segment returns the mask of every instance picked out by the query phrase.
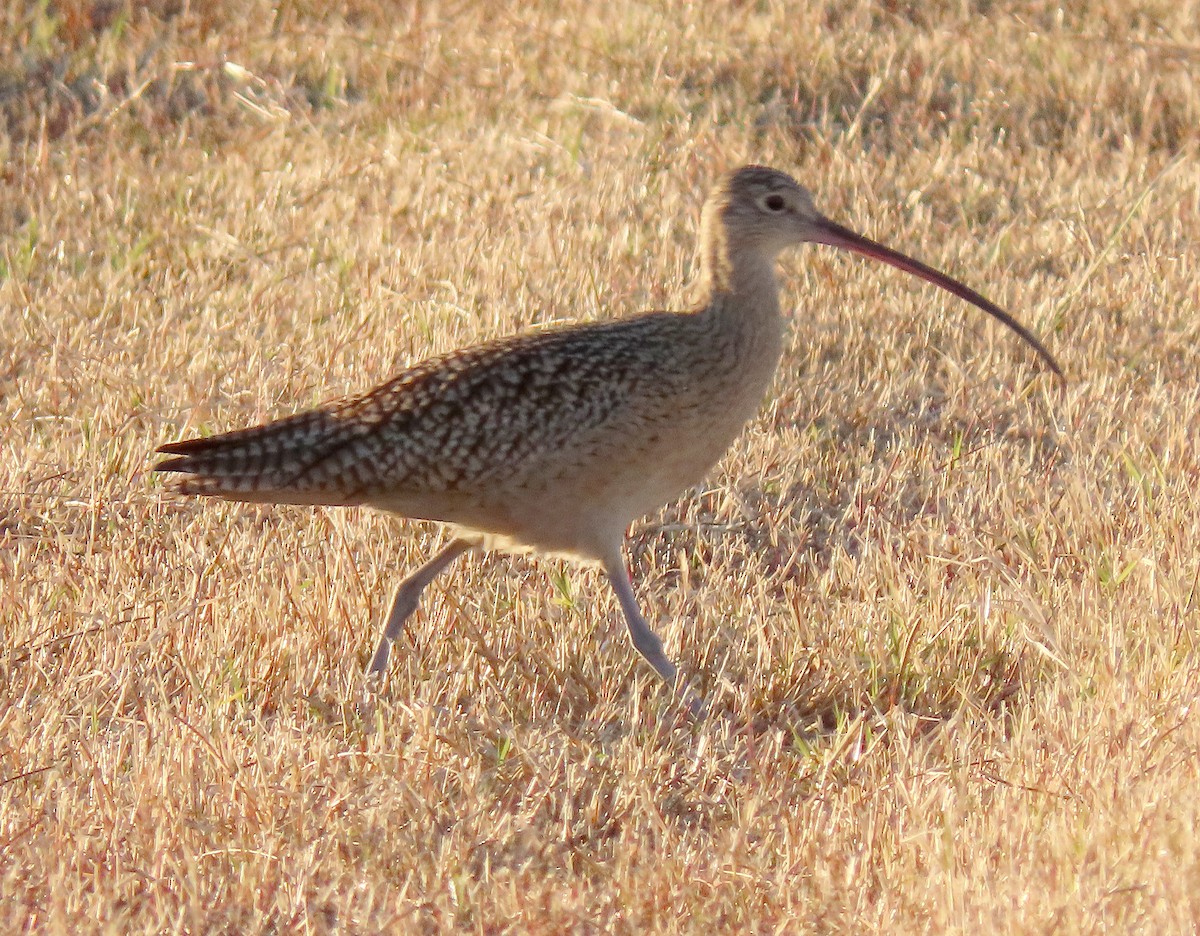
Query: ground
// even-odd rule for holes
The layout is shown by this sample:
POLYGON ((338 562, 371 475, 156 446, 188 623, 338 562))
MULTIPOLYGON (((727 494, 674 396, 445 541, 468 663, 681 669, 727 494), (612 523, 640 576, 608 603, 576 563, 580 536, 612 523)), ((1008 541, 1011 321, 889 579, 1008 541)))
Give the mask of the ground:
POLYGON ((0 923, 4 932, 1191 933, 1200 917, 1199 510, 1198 299, 1200 9, 1195 2, 565 3, 288 3, 64 1, 11 3, 0 14, 0 923), (433 353, 542 324, 688 306, 700 202, 718 173, 748 161, 792 171, 829 216, 963 278, 1037 331, 1068 372, 1059 384, 1011 334, 974 308, 888 268, 816 247, 790 253, 780 265, 790 344, 764 409, 707 482, 631 530, 628 552, 642 606, 714 712, 699 725, 683 716, 625 640, 617 608, 597 571, 526 557, 467 558, 428 592, 373 709, 354 705, 392 587, 440 543, 441 531, 359 510, 252 507, 172 497, 148 470, 162 442, 250 424, 369 386, 433 353))

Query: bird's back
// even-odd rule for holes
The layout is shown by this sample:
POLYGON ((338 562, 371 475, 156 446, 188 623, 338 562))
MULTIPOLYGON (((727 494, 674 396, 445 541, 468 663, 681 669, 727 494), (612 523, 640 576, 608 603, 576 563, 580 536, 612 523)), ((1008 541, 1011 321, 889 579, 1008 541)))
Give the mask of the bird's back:
MULTIPOLYGON (((592 464, 618 476, 623 462, 636 472, 640 456, 654 458, 668 435, 688 435, 690 418, 712 398, 696 360, 722 370, 722 349, 704 345, 695 314, 649 313, 628 319, 535 332, 436 357, 407 369, 372 391, 253 428, 163 446, 160 451, 174 456, 155 467, 185 475, 174 482, 178 491, 248 501, 315 504, 378 504, 408 515, 455 521, 455 516, 436 516, 455 505, 502 497, 510 490, 535 488, 569 474, 586 475, 592 464)), ((701 475, 722 452, 729 440, 711 439, 699 447, 717 449, 694 457, 701 475)), ((686 477, 680 487, 699 479, 686 477)))

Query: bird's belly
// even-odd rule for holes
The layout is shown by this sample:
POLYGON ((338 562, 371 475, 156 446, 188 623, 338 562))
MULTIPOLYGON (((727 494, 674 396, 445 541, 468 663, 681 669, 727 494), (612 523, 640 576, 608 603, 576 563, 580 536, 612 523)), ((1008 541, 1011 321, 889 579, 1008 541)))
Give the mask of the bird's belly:
POLYGON ((742 373, 716 393, 709 387, 696 387, 685 393, 658 396, 651 405, 631 406, 624 417, 564 439, 559 449, 497 471, 489 481, 460 490, 449 490, 409 497, 394 491, 386 500, 371 499, 374 505, 411 518, 444 521, 478 534, 488 544, 508 549, 522 548, 592 560, 605 560, 619 547, 629 523, 665 505, 689 487, 699 483, 729 447, 760 405, 770 374, 764 366, 762 375, 742 373))
POLYGON ((544 552, 573 555, 587 559, 601 559, 620 541, 630 523, 670 502, 686 489, 702 481, 740 432, 745 420, 733 412, 727 418, 677 422, 662 433, 639 431, 636 438, 617 436, 605 444, 564 451, 554 469, 527 478, 506 497, 503 511, 489 510, 482 523, 470 526, 501 537, 501 544, 510 548, 517 543, 544 552))
POLYGON ((678 420, 662 432, 643 426, 636 432, 617 432, 567 445, 553 458, 544 460, 536 469, 479 490, 424 493, 412 499, 399 494, 369 501, 375 506, 409 518, 444 521, 476 534, 489 546, 511 550, 529 549, 590 560, 603 560, 620 543, 628 524, 666 504, 689 487, 700 482, 733 441, 744 421, 733 412, 719 419, 678 420))

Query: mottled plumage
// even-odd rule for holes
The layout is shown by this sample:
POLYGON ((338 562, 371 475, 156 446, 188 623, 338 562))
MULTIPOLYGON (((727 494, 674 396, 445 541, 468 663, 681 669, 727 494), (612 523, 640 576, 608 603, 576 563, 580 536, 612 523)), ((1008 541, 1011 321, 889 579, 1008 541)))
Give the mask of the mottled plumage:
POLYGON ((369 392, 254 428, 164 445, 159 451, 175 456, 156 465, 157 470, 178 473, 177 491, 244 501, 333 505, 368 504, 409 517, 453 523, 461 532, 440 554, 402 583, 370 671, 383 672, 389 649, 426 584, 456 556, 479 543, 562 553, 603 563, 621 603, 634 643, 664 679, 674 684, 675 670, 637 608, 620 551, 626 525, 701 480, 757 409, 779 361, 783 336, 774 261, 780 249, 806 241, 831 244, 881 259, 951 290, 1014 328, 1060 374, 1057 364, 1037 341, 1007 314, 954 280, 829 222, 814 210, 810 196, 787 175, 760 167, 746 167, 726 177, 706 202, 702 227, 702 275, 709 300, 696 312, 647 314, 605 323, 578 325, 504 339, 426 360, 369 392))

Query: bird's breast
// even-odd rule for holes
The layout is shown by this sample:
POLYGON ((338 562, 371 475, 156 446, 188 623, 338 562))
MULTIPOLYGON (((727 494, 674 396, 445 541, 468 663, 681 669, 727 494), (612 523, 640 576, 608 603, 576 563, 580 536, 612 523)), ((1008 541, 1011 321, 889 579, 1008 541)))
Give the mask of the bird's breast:
POLYGON ((667 368, 624 408, 622 414, 593 434, 567 445, 558 462, 560 469, 532 481, 558 509, 609 516, 623 527, 636 519, 663 506, 686 489, 702 481, 758 411, 777 367, 783 341, 768 334, 759 337, 758 346, 714 343, 702 354, 675 370, 667 368))
POLYGON ((453 522, 512 544, 520 543, 541 550, 600 559, 632 521, 657 509, 702 480, 758 410, 778 363, 783 340, 779 326, 733 329, 691 316, 650 317, 607 333, 577 354, 556 353, 564 365, 537 379, 553 381, 538 398, 539 384, 511 405, 500 431, 480 431, 468 447, 490 447, 485 469, 443 489, 411 492, 403 485, 394 486, 367 501, 404 515, 453 522), (519 416, 537 401, 536 419, 519 416), (528 421, 528 433, 517 430, 528 421))

